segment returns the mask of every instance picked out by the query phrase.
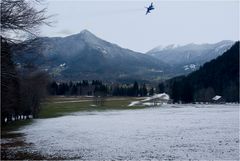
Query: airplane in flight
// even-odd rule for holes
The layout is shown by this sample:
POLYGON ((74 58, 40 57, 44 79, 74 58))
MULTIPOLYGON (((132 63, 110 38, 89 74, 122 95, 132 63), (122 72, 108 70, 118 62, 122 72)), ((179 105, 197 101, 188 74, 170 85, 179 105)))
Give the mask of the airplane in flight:
POLYGON ((149 7, 144 7, 147 8, 146 15, 149 13, 152 13, 149 11, 154 10, 153 1, 149 7))

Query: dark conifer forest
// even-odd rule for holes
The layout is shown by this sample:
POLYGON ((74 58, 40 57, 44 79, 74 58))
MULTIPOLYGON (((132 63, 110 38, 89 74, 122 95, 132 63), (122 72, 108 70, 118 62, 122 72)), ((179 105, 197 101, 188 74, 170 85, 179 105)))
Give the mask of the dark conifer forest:
POLYGON ((143 84, 139 85, 136 81, 132 84, 118 84, 120 83, 112 84, 104 84, 102 81, 98 80, 94 80, 90 81, 86 80, 82 80, 84 81, 72 82, 73 81, 67 82, 61 82, 57 83, 56 81, 51 82, 48 86, 48 91, 50 95, 65 95, 72 96, 70 95, 77 96, 132 96, 134 97, 141 96, 141 97, 149 95, 153 95, 153 90, 152 92, 150 91, 154 89, 147 89, 146 84, 143 84))

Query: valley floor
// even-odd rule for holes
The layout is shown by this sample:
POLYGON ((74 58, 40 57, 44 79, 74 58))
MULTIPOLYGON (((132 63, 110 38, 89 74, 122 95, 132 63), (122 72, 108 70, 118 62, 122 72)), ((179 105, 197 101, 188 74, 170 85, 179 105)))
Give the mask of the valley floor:
POLYGON ((94 160, 147 160, 151 159, 164 160, 239 160, 239 104, 232 105, 228 104, 220 105, 201 105, 189 104, 185 105, 169 104, 151 108, 135 109, 139 107, 130 107, 133 109, 127 110, 126 105, 130 102, 137 99, 127 98, 112 101, 106 101, 104 107, 91 106, 92 102, 68 102, 68 107, 66 103, 59 103, 55 100, 50 103, 43 106, 43 111, 39 114, 43 119, 35 119, 28 125, 22 127, 13 132, 9 133, 8 136, 1 139, 2 155, 3 159, 71 159, 94 160), (47 116, 44 112, 45 108, 53 108, 47 116), (67 114, 63 109, 69 107, 70 109, 67 114), (75 111, 77 107, 81 109, 80 113, 75 111), (87 103, 92 109, 86 110, 87 103), (107 111, 106 107, 111 107, 107 111))

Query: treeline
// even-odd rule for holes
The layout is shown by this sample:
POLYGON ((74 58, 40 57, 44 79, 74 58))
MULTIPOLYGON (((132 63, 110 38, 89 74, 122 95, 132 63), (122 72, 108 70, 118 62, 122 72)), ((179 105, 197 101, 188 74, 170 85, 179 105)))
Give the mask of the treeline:
POLYGON ((153 95, 155 91, 153 87, 148 87, 144 84, 139 85, 137 81, 132 84, 104 84, 102 81, 96 80, 91 81, 85 80, 82 81, 76 82, 58 82, 54 81, 48 85, 48 90, 50 95, 86 95, 93 96, 100 95, 107 96, 105 95, 112 96, 133 96, 137 97, 138 96, 142 96, 153 95))
POLYGON ((30 71, 30 70, 26 73, 19 72, 16 67, 12 60, 11 51, 11 45, 1 38, 1 122, 3 125, 6 121, 8 122, 14 120, 23 119, 23 115, 26 118, 33 117, 37 117, 40 109, 40 104, 42 100, 47 94, 47 93, 48 76, 46 73, 36 70, 30 71))
POLYGON ((181 76, 173 78, 161 85, 165 87, 166 92, 169 93, 174 102, 178 102, 181 101, 185 103, 196 102, 210 102, 215 95, 220 95, 224 101, 229 102, 239 102, 239 42, 237 42, 227 51, 221 56, 209 62, 204 64, 199 70, 192 73, 187 76, 181 76))
MULTIPOLYGON (((13 58, 14 54, 17 54, 19 50, 22 52, 27 49, 32 49, 38 53, 39 47, 40 44, 34 44, 34 38, 36 38, 34 31, 42 24, 46 24, 45 9, 35 9, 35 5, 26 0, 2 0, 1 3, 1 72, 1 124, 15 120, 32 117, 37 117, 39 110, 41 101, 44 97, 46 93, 46 87, 48 83, 48 78, 47 74, 38 70, 33 64, 32 60, 32 56, 29 56, 28 63, 24 64, 21 68, 17 68, 17 65, 14 63, 13 58), (31 38, 23 37, 27 35, 31 38), (21 37, 21 39, 17 38, 21 37)), ((39 3, 37 0, 35 4, 39 3)))

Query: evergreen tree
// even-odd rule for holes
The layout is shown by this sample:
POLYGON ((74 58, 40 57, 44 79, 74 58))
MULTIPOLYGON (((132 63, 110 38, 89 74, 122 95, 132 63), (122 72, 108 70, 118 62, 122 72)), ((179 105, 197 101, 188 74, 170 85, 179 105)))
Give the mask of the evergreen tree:
POLYGON ((151 88, 149 92, 149 95, 152 96, 154 95, 154 88, 151 88))
POLYGON ((138 96, 139 91, 139 87, 137 82, 135 80, 133 87, 132 91, 133 89, 133 96, 138 96))
POLYGON ((163 83, 159 83, 158 88, 158 92, 160 93, 164 93, 165 92, 165 88, 163 83))

